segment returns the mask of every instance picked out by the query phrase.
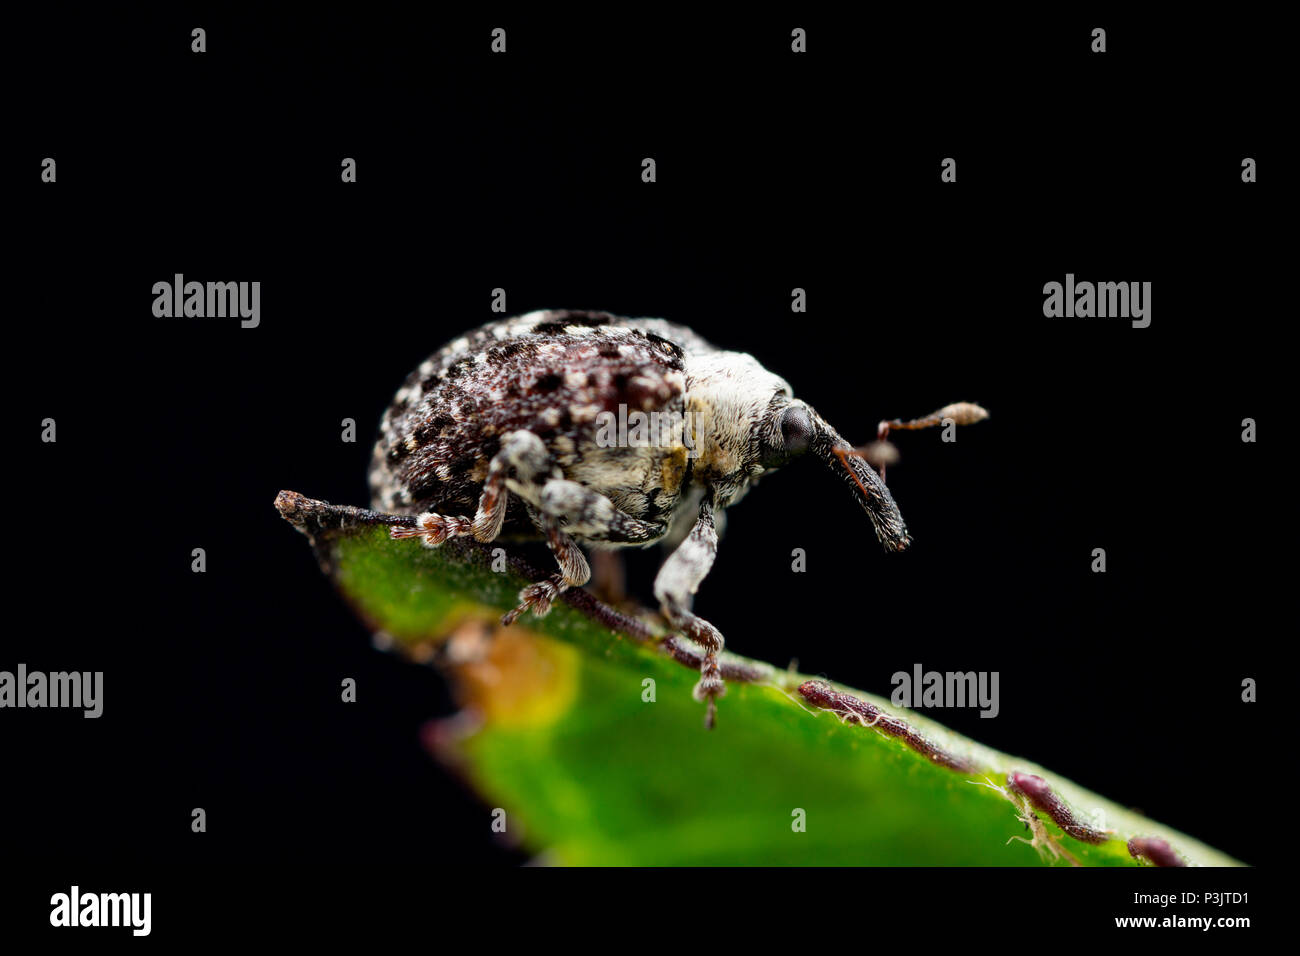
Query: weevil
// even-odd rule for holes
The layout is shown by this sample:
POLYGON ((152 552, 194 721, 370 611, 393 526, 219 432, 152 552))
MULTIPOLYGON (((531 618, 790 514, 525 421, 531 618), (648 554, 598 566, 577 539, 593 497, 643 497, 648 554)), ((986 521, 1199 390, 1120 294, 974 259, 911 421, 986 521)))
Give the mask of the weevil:
MULTIPOLYGON (((522 589, 517 607, 502 618, 507 625, 526 611, 545 616, 562 591, 586 584, 592 573, 580 545, 599 549, 676 544, 655 578, 653 592, 669 624, 704 649, 694 697, 706 704, 706 726, 714 726, 717 699, 726 692, 719 659, 725 641, 717 628, 692 612, 693 597, 715 561, 720 515, 765 474, 803 455, 817 458, 836 473, 866 512, 886 551, 903 551, 911 540, 898 507, 877 471, 782 379, 748 354, 716 348, 688 328, 655 318, 627 318, 591 311, 539 311, 485 325, 445 345, 410 374, 382 418, 369 476, 375 510, 417 515, 415 526, 393 528, 393 538, 419 537, 430 547, 460 535, 487 542, 506 537, 545 538, 559 571, 522 589)), ((966 418, 984 410, 961 404, 966 418)))

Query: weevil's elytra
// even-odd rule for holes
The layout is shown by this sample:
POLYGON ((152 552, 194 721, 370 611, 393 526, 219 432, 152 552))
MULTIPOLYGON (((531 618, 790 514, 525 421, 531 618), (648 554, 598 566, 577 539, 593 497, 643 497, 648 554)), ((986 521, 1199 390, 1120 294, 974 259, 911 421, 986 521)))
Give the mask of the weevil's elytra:
POLYGON ((715 699, 726 692, 718 659, 724 641, 717 629, 690 611, 692 597, 713 564, 717 545, 715 515, 742 496, 761 475, 809 452, 833 470, 865 509, 882 544, 890 551, 902 551, 911 542, 901 515, 878 472, 806 403, 794 398, 790 386, 747 354, 717 349, 689 329, 659 319, 618 317, 604 312, 542 311, 488 324, 445 345, 407 378, 383 417, 370 471, 373 507, 381 511, 420 515, 414 528, 394 528, 393 537, 420 537, 430 546, 464 534, 486 542, 504 535, 544 537, 557 561, 559 572, 522 590, 520 606, 505 616, 507 624, 526 610, 545 615, 558 593, 587 582, 591 571, 579 544, 603 548, 644 546, 667 539, 680 541, 655 578, 654 592, 668 621, 704 649, 696 696, 707 702, 707 721, 712 727, 715 699), (652 442, 609 444, 601 423, 632 412, 658 413, 662 425, 652 442))

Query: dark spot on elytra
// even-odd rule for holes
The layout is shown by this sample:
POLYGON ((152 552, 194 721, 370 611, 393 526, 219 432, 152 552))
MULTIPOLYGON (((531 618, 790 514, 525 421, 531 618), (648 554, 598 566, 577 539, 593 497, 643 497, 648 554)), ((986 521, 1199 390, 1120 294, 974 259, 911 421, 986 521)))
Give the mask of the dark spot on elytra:
POLYGON ((495 365, 502 365, 521 356, 527 357, 535 354, 535 347, 527 342, 517 340, 491 347, 488 351, 487 356, 489 363, 495 365))
POLYGON ((453 425, 455 421, 448 415, 437 415, 417 425, 412 431, 412 436, 418 445, 424 445, 437 438, 442 430, 453 425))
POLYGON ((525 354, 531 354, 535 352, 535 348, 530 343, 523 341, 516 340, 508 343, 500 348, 504 358, 512 358, 518 355, 525 354))
POLYGON ((481 460, 480 455, 473 453, 467 453, 459 455, 448 462, 448 470, 452 476, 464 476, 476 466, 481 460))
POLYGON ((434 464, 430 462, 416 467, 412 467, 407 470, 404 476, 406 488, 412 500, 420 500, 436 493, 441 482, 436 473, 434 464))
POLYGON ((563 380, 559 374, 555 373, 548 373, 536 379, 533 385, 533 390, 540 392, 552 392, 559 388, 563 380))

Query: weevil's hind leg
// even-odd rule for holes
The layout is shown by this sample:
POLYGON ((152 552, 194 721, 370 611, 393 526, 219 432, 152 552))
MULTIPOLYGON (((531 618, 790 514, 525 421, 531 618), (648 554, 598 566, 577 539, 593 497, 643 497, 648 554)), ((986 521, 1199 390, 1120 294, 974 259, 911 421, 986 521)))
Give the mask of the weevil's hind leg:
POLYGON ((706 724, 711 730, 716 720, 716 699, 724 695, 726 688, 721 675, 720 654, 724 646, 723 636, 713 625, 692 613, 690 609, 693 595, 711 568, 716 555, 717 537, 712 507, 706 499, 701 505, 698 519, 688 536, 666 561, 655 578, 654 591, 664 613, 672 625, 704 649, 700 679, 694 690, 695 698, 706 702, 706 724))
POLYGON ((519 596, 521 604, 502 617, 502 624, 507 626, 511 624, 523 613, 530 610, 539 617, 548 614, 556 597, 569 588, 583 585, 590 579, 591 571, 586 559, 579 546, 561 528, 559 520, 553 516, 536 513, 533 518, 546 535, 548 544, 560 568, 560 572, 523 588, 519 596))

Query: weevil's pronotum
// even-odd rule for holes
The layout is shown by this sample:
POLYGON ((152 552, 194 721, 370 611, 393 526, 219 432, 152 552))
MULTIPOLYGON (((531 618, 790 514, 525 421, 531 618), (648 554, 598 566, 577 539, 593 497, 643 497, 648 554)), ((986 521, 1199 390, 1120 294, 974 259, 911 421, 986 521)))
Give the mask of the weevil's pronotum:
MULTIPOLYGON (((751 355, 717 349, 687 328, 654 318, 624 318, 601 312, 543 311, 491 323, 448 343, 408 377, 384 415, 369 474, 375 509, 418 516, 415 528, 393 528, 392 537, 420 537, 430 547, 464 534, 486 543, 504 535, 544 536, 560 571, 521 590, 520 605, 502 619, 508 624, 524 611, 545 615, 560 592, 587 583, 591 571, 579 544, 601 549, 677 543, 655 578, 654 593, 669 623, 704 649, 695 696, 706 703, 706 723, 713 725, 716 699, 725 692, 719 659, 724 637, 714 626, 691 612, 693 596, 714 562, 717 544, 716 517, 765 473, 809 453, 838 474, 867 513, 885 550, 902 551, 911 542, 901 514, 879 474, 867 463, 875 454, 853 448, 779 377, 767 371, 751 355)), ((980 420, 984 410, 964 403, 906 425, 980 420)))

